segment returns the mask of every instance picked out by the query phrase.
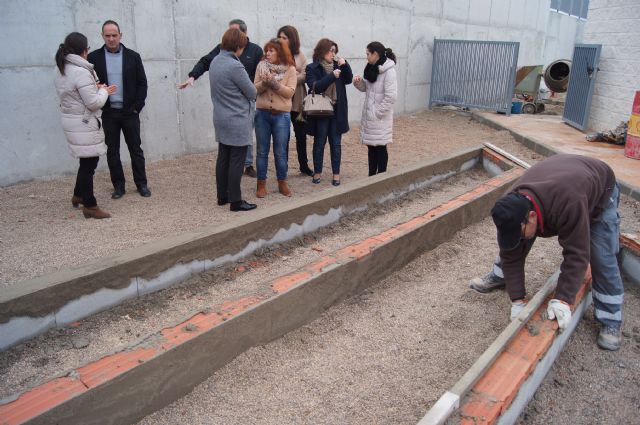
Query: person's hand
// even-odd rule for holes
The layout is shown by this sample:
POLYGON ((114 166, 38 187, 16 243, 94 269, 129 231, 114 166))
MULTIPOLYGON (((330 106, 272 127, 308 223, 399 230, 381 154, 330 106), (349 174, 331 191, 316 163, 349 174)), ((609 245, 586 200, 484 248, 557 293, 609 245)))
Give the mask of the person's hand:
POLYGON ((193 86, 195 80, 194 77, 189 77, 188 79, 181 83, 177 85, 178 90, 179 89, 183 89, 187 87, 188 86, 193 86))
POLYGON ((336 58, 336 60, 338 64, 338 66, 341 66, 345 64, 346 62, 347 61, 343 58, 341 57, 337 57, 339 58, 336 58))
POLYGON ((117 86, 115 85, 108 86, 105 84, 98 84, 98 89, 105 89, 109 95, 110 95, 114 94, 117 90, 117 86))
POLYGON ((356 75, 355 77, 354 75, 353 82, 357 84, 361 82, 362 81, 362 77, 358 75, 356 75))
POLYGON ((335 69, 333 72, 333 73, 335 77, 335 78, 339 78, 341 73, 341 70, 339 69, 335 69))
POLYGON ((510 320, 514 320, 526 306, 527 303, 526 300, 518 300, 512 302, 511 307, 510 316, 510 320))
POLYGON ((560 332, 564 331, 567 327, 571 319, 571 311, 570 306, 566 303, 560 300, 556 299, 551 299, 548 304, 547 313, 549 320, 557 319, 558 325, 560 329, 560 332))

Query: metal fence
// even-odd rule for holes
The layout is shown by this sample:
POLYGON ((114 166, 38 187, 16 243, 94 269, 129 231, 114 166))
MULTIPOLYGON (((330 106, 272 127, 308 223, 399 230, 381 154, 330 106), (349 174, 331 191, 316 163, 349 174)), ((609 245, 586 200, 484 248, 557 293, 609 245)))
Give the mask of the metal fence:
POLYGON ((574 48, 568 87, 563 114, 563 121, 580 130, 587 129, 590 107, 595 85, 601 48, 600 44, 577 44, 574 48))
POLYGON ((515 80, 519 47, 519 42, 478 41, 434 39, 431 86, 429 102, 429 108, 437 104, 442 104, 499 111, 510 114, 515 80))

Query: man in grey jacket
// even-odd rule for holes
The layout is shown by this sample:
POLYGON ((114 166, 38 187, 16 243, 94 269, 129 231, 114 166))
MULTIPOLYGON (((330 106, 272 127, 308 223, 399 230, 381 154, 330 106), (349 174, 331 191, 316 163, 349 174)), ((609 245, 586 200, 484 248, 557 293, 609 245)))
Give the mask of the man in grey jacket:
POLYGON ((231 211, 246 211, 256 208, 256 205, 242 200, 240 185, 243 164, 248 146, 252 144, 252 134, 253 109, 252 104, 255 100, 257 92, 255 85, 249 78, 238 58, 242 53, 248 41, 246 35, 238 29, 232 28, 226 31, 222 39, 220 52, 211 63, 209 76, 212 102, 213 102, 213 118, 216 140, 218 144, 218 154, 216 166, 216 176, 218 205, 229 203, 231 211))
POLYGON ((526 258, 537 236, 546 237, 557 236, 562 249, 563 260, 554 297, 548 304, 547 312, 550 319, 557 319, 560 330, 567 328, 571 318, 570 306, 574 301, 588 266, 591 265, 592 289, 596 319, 601 325, 597 343, 602 349, 617 350, 620 346, 620 332, 624 289, 616 256, 619 250, 619 189, 612 169, 602 161, 582 156, 562 154, 550 157, 527 170, 506 195, 497 201, 491 213, 498 232, 499 257, 494 264, 494 269, 482 279, 472 279, 471 288, 483 293, 505 286, 512 302, 511 319, 515 318, 525 306, 526 300, 524 267, 526 258))
MULTIPOLYGON (((261 47, 256 44, 249 41, 247 36, 247 44, 242 54, 239 58, 249 77, 252 82, 255 80, 255 75, 257 66, 263 55, 261 47)), ((213 50, 199 60, 188 74, 189 78, 182 83, 178 84, 178 89, 183 89, 188 86, 192 86, 197 79, 210 69, 210 65, 215 57, 221 52, 221 46, 219 43, 213 50)), ((247 149, 247 155, 244 163, 245 167, 244 174, 251 177, 256 178, 257 174, 253 165, 253 142, 247 149)), ((228 25, 228 29, 237 28, 245 34, 247 33, 247 25, 242 19, 232 19, 228 25)))

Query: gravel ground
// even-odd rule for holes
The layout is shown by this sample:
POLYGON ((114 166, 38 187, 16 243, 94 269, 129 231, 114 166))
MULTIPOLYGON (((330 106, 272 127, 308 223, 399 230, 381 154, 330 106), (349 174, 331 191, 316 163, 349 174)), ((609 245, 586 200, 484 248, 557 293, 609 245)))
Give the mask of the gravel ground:
POLYGON ((269 291, 270 280, 299 268, 349 244, 379 233, 399 223, 405 222, 476 186, 490 177, 482 169, 476 169, 412 193, 408 196, 346 216, 340 222, 300 239, 262 250, 238 264, 200 274, 173 288, 138 299, 111 310, 83 320, 78 326, 52 330, 24 344, 18 346, 0 355, 0 399, 22 391, 81 365, 129 345, 140 339, 165 327, 174 326, 197 312, 226 301, 269 291))
MULTIPOLYGON (((468 288, 467 282, 481 269, 486 269, 494 257, 494 241, 485 236, 492 221, 488 218, 456 234, 452 239, 418 258, 365 292, 332 308, 315 321, 269 344, 248 350, 181 399, 141 421, 143 425, 184 423, 197 424, 415 424, 438 398, 457 381, 508 324, 508 304, 502 291, 481 295, 468 288)), ((553 240, 544 240, 534 255, 536 268, 528 270, 530 291, 535 292, 559 266, 559 249, 553 240)))
MULTIPOLYGON (((312 323, 265 346, 249 350, 182 399, 147 418, 141 423, 415 423, 432 403, 461 376, 507 324, 508 304, 502 291, 482 296, 467 289, 469 278, 484 273, 496 252, 492 222, 488 219, 457 234, 452 240, 425 254, 363 294, 334 307, 312 323)), ((213 179, 215 153, 149 164, 148 173, 153 196, 146 200, 131 192, 119 201, 111 201, 108 173, 97 173, 95 190, 100 204, 115 216, 107 221, 86 220, 69 205, 73 177, 34 182, 0 189, 0 247, 12 247, 0 250, 0 283, 7 285, 139 245, 159 238, 232 218, 227 209, 215 207, 213 179)), ((357 218, 351 231, 344 231, 349 219, 337 224, 339 233, 328 229, 283 246, 263 250, 244 262, 195 277, 182 285, 82 321, 79 327, 55 330, 0 355, 0 398, 19 390, 101 354, 102 343, 112 348, 128 344, 182 315, 187 316, 200 305, 258 288, 252 285, 295 268, 362 235, 357 218), (22 368, 28 372, 22 376, 15 372, 22 368), (100 322, 111 322, 103 329, 100 322)), ((628 286, 625 302, 624 347, 617 353, 602 352, 595 347, 596 327, 589 312, 521 419, 521 424, 637 423, 640 372, 640 295, 637 287, 628 286)), ((395 143, 390 146, 390 169, 490 142, 532 163, 540 158, 507 135, 480 125, 463 113, 436 111, 398 118, 394 126, 395 143)), ((554 240, 537 241, 528 264, 528 288, 532 294, 558 266, 560 252, 554 240)), ((357 143, 357 128, 343 138, 343 180, 366 178, 366 149, 357 143)), ((640 232, 640 204, 624 197, 621 206, 623 232, 640 232)), ((385 228, 391 220, 402 221, 413 203, 400 204, 380 217, 369 215, 367 229, 385 228)), ((297 173, 291 173, 290 181, 295 197, 332 188, 325 177, 319 188, 297 173)), ((259 207, 289 201, 277 194, 274 182, 269 180, 270 196, 257 202, 259 207)), ((255 201, 253 179, 242 179, 246 199, 255 201)), ((423 197, 439 203, 438 195, 426 191, 423 197)), ((293 147, 291 169, 296 161, 293 147)))
MULTIPOLYGON (((97 172, 95 179, 95 191, 99 205, 114 216, 110 219, 102 220, 84 219, 81 212, 72 208, 70 201, 75 177, 71 176, 45 181, 40 181, 0 188, 0 286, 14 284, 64 267, 77 265, 167 236, 230 220, 235 213, 216 205, 214 181, 215 153, 185 156, 179 159, 150 163, 147 171, 152 198, 143 198, 133 191, 132 183, 127 187, 128 193, 120 200, 111 200, 110 195, 112 188, 107 171, 97 172)), ((389 170, 474 146, 489 141, 515 154, 525 149, 506 132, 498 132, 475 122, 465 115, 442 111, 438 112, 426 112, 397 119, 394 126, 394 142, 389 148, 389 170)), ((261 207, 290 202, 297 197, 323 190, 332 190, 329 168, 325 172, 321 185, 313 185, 308 177, 298 173, 295 143, 291 143, 289 182, 294 194, 290 200, 278 194, 273 165, 271 159, 268 181, 269 196, 261 200, 255 197, 255 179, 243 178, 242 187, 245 198, 261 207)), ((341 175, 343 182, 367 177, 367 149, 358 143, 358 132, 356 127, 343 137, 341 175)), ((329 154, 326 148, 324 166, 329 167, 329 154)), ((127 181, 131 182, 130 167, 126 168, 127 181)), ((308 139, 308 152, 311 153, 311 139, 308 139)))
POLYGON ((640 286, 627 281, 625 287, 623 342, 621 349, 614 353, 599 349, 595 343, 599 328, 593 317, 593 307, 589 309, 572 337, 520 418, 519 425, 530 424, 615 425, 638 424, 640 409, 640 286))

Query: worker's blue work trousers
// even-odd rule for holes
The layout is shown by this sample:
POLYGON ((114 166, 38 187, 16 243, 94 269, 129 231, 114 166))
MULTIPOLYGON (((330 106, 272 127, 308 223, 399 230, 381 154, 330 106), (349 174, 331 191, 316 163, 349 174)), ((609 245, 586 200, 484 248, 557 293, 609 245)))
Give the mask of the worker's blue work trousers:
POLYGON ((617 260, 617 255, 619 251, 619 232, 620 218, 618 213, 619 197, 619 188, 617 183, 610 197, 608 206, 597 220, 591 223, 591 244, 592 292, 595 310, 595 319, 604 325, 619 328, 622 320, 622 308, 624 289, 617 260))

